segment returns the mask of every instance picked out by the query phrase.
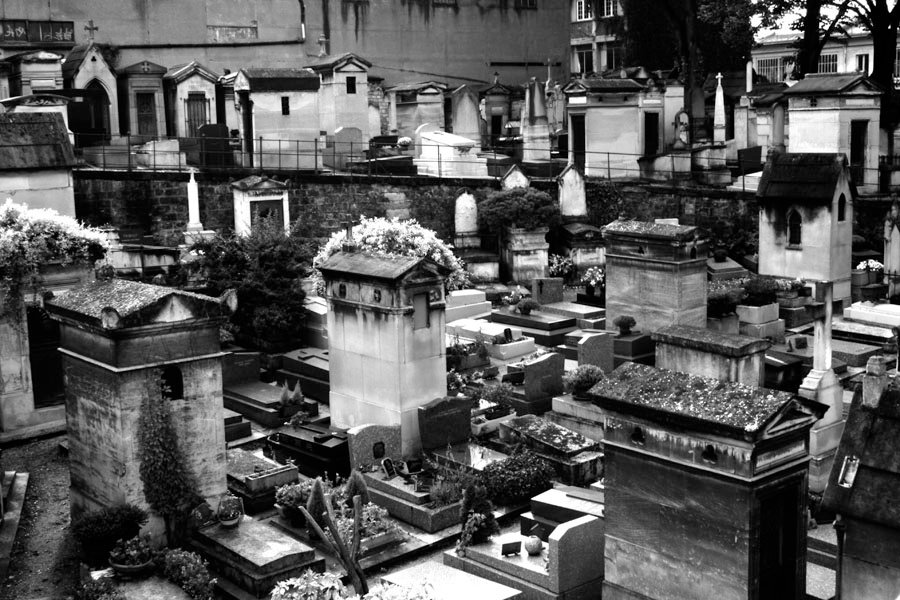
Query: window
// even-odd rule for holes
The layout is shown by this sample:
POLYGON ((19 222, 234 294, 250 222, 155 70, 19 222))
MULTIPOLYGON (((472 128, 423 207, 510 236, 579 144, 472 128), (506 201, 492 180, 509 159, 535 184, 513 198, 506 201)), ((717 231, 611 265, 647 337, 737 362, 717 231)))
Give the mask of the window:
POLYGON ((355 76, 348 76, 346 79, 346 94, 357 94, 357 82, 355 76))
POLYGON ((183 399, 183 377, 180 369, 174 365, 169 365, 163 368, 161 376, 161 390, 163 398, 169 400, 183 399))
POLYGON ((576 0, 576 21, 584 21, 593 19, 593 8, 592 4, 593 0, 576 0))
POLYGON ((869 54, 856 54, 856 70, 862 73, 868 75, 869 73, 869 54))
POLYGON ((624 65, 624 48, 621 46, 607 46, 606 51, 606 56, 607 60, 606 65, 606 69, 621 69, 624 65))
POLYGON ((429 299, 427 293, 413 295, 413 305, 414 311, 413 313, 414 329, 426 328, 430 326, 429 315, 429 299))
POLYGON ((338 289, 338 296, 341 298, 346 298, 347 294, 347 289, 345 283, 340 283, 338 289))
POLYGON ((290 100, 288 96, 281 96, 281 107, 282 115, 290 115, 290 100))
POLYGON ((515 8, 520 9, 537 9, 537 0, 516 0, 515 4, 515 8))
POLYGON ((838 221, 846 221, 846 197, 843 193, 839 196, 838 203, 838 221))
POLYGON ((574 59, 573 70, 578 73, 585 74, 594 73, 593 53, 593 49, 591 45, 574 46, 574 59))
POLYGON ((789 211, 787 220, 788 226, 788 242, 789 246, 794 246, 798 247, 801 245, 802 237, 802 220, 798 212, 793 209, 789 211))
POLYGON ((373 292, 373 301, 376 303, 380 303, 382 298, 382 294, 380 289, 375 289, 373 292))
POLYGON ((765 77, 768 82, 774 83, 784 81, 783 72, 782 61, 780 57, 774 58, 763 58, 757 59, 756 68, 757 74, 761 77, 765 77))
POLYGON ((599 17, 603 18, 615 16, 617 11, 617 0, 600 0, 599 5, 599 10, 600 12, 599 17))
POLYGON ((813 97, 809 99, 809 106, 812 108, 817 107, 818 98, 813 97))
POLYGON ((895 56, 895 60, 894 69, 893 73, 895 77, 900 77, 900 47, 898 47, 895 56))
POLYGON ((823 54, 819 56, 818 69, 818 73, 837 73, 837 54, 823 54))

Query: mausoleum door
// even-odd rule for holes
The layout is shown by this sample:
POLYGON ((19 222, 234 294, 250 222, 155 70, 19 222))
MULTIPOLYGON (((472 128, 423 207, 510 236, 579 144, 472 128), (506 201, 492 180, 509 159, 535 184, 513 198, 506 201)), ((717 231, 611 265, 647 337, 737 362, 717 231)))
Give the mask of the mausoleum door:
POLYGON ((157 137, 157 121, 156 94, 153 92, 139 92, 135 94, 135 99, 137 115, 137 133, 142 136, 157 137))
POLYGON ((31 374, 35 407, 39 408, 61 404, 64 400, 64 386, 63 382, 61 356, 58 350, 60 343, 59 325, 47 315, 43 308, 30 305, 27 309, 27 321, 30 352, 31 374))
POLYGON ((648 112, 644 114, 644 156, 656 155, 659 151, 659 113, 654 113, 648 112))
POLYGON ((783 600, 799 600, 797 579, 800 575, 797 566, 799 550, 798 488, 792 485, 780 489, 774 494, 760 498, 759 547, 759 594, 755 597, 760 600, 779 598, 783 600))
POLYGON ((866 152, 868 121, 864 120, 856 120, 851 121, 850 144, 850 168, 854 181, 857 185, 861 185, 864 181, 864 173, 866 158, 866 152))
POLYGON ((585 115, 571 115, 572 131, 572 136, 573 160, 574 164, 583 170, 585 163, 586 140, 585 123, 585 115))
POLYGON ((199 137, 199 127, 208 123, 209 103, 204 92, 190 92, 185 102, 186 126, 186 137, 199 137))

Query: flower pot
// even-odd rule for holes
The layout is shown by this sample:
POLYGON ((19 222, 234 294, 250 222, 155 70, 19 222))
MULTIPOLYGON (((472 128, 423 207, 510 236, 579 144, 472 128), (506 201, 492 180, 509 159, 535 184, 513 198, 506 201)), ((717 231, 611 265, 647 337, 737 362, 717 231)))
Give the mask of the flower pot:
POLYGON ((154 567, 154 561, 151 559, 144 563, 135 565, 130 565, 114 563, 111 559, 108 563, 115 573, 121 577, 134 579, 144 577, 150 574, 154 567))
POLYGON ((280 516, 293 527, 300 528, 304 527, 306 523, 306 519, 302 512, 296 507, 288 505, 283 505, 275 503, 275 507, 280 516))
POLYGON ((851 272, 851 285, 855 287, 860 287, 868 284, 868 272, 864 270, 858 269, 852 269, 851 272))
POLYGON ((884 270, 873 270, 868 272, 869 276, 868 277, 869 284, 877 284, 883 281, 884 274, 884 270))
POLYGON ((219 523, 224 527, 229 528, 236 528, 239 524, 243 515, 238 515, 238 516, 231 518, 224 519, 222 518, 219 519, 219 523))

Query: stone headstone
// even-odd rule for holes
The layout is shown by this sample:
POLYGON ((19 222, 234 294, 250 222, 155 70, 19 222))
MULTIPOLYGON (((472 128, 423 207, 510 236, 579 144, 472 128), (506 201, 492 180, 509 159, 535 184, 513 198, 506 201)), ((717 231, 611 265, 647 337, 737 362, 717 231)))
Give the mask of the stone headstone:
POLYGON ((384 458, 381 462, 382 471, 389 480, 397 475, 396 467, 392 459, 388 458, 384 458))
POLYGON ((466 441, 471 436, 471 415, 472 403, 470 399, 465 397, 446 397, 436 399, 429 403, 418 408, 419 429, 423 450, 434 449, 466 441))
POLYGON ((482 124, 480 115, 478 98, 475 92, 466 84, 456 89, 452 94, 452 125, 454 134, 474 140, 481 146, 482 124))
POLYGON ((465 192, 456 198, 454 211, 455 245, 458 247, 476 247, 480 245, 480 239, 477 235, 478 231, 477 214, 477 204, 474 195, 468 192, 465 192))
POLYGON ((530 187, 530 180, 520 166, 516 164, 513 164, 500 180, 502 190, 507 190, 530 187))
POLYGON ((584 336, 578 341, 577 351, 578 365, 588 364, 598 366, 606 373, 611 373, 614 368, 614 355, 613 342, 614 334, 611 332, 598 332, 584 336))
POLYGON ((398 458, 402 456, 401 443, 401 427, 397 425, 385 425, 365 424, 348 429, 347 433, 348 447, 351 467, 363 470, 369 470, 374 465, 379 465, 383 458, 398 458))
POLYGON ((441 131, 440 127, 433 123, 424 123, 417 127, 414 134, 415 154, 416 158, 422 156, 422 143, 423 145, 422 134, 430 132, 441 131))
MULTIPOLYGON (((333 159, 333 167, 343 171, 349 156, 363 153, 363 135, 360 129, 353 127, 340 127, 335 132, 333 138, 333 150, 330 156, 324 156, 323 160, 333 159)), ((330 154, 326 148, 325 155, 330 154)))
POLYGON ((539 357, 522 365, 525 373, 524 383, 526 398, 529 399, 562 394, 564 390, 562 378, 565 370, 565 358, 560 354, 553 352, 539 357))
POLYGON ((563 278, 549 277, 547 278, 536 278, 532 280, 532 298, 542 305, 564 301, 563 290, 563 278))
POLYGON ((581 218, 587 216, 586 195, 584 178, 576 165, 569 165, 560 175, 557 180, 558 184, 558 193, 561 213, 563 217, 572 217, 581 218))

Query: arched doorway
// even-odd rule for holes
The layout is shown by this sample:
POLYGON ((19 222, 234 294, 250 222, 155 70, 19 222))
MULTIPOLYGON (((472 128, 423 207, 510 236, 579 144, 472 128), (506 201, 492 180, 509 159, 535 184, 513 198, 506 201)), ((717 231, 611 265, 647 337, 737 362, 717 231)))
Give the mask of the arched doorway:
POLYGON ((90 106, 90 128, 98 134, 102 134, 108 140, 110 131, 109 126, 109 114, 110 102, 108 94, 102 84, 98 80, 93 80, 84 88, 91 93, 87 99, 90 106))

